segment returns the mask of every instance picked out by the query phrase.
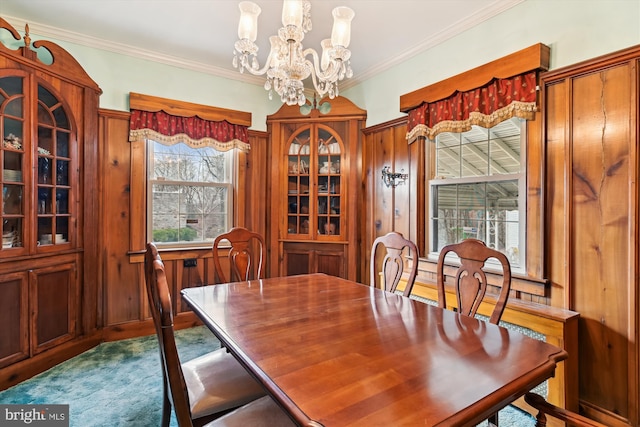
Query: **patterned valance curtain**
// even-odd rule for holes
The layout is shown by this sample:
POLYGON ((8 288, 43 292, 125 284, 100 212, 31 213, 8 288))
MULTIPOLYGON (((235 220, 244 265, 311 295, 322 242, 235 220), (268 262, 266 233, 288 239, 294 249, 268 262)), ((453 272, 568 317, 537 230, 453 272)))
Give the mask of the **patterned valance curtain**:
POLYGON ((432 102, 426 102, 408 112, 407 140, 411 143, 419 137, 425 137, 432 140, 441 132, 462 132, 470 130, 472 125, 477 125, 488 128, 493 126, 500 122, 513 117, 517 117, 533 121, 537 107, 537 71, 532 71, 504 79, 494 79, 484 86, 464 92, 456 92, 448 98, 432 102))
POLYGON ((226 151, 237 148, 247 153, 250 149, 247 126, 233 124, 226 121, 214 121, 206 120, 196 116, 188 117, 175 116, 162 111, 153 112, 131 109, 129 141, 137 141, 150 139, 166 145, 171 145, 182 142, 194 148, 206 146, 212 147, 219 151, 226 151))

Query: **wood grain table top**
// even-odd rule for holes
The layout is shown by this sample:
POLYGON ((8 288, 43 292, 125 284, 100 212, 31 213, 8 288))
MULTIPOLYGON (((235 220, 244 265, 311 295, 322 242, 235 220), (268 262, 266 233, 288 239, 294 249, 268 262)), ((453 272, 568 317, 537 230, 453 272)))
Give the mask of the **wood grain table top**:
POLYGON ((354 282, 321 274, 311 274, 191 288, 182 291, 184 300, 229 350, 265 387, 299 425, 332 427, 355 426, 474 426, 553 375, 557 363, 568 356, 564 350, 505 328, 354 282))

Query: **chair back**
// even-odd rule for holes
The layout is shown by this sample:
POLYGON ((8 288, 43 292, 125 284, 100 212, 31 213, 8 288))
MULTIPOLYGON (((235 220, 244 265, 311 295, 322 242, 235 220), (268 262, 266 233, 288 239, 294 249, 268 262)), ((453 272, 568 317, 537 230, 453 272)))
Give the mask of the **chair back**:
POLYGON ((147 250, 145 256, 145 268, 146 288, 151 312, 159 344, 165 391, 169 390, 168 397, 172 402, 178 424, 182 427, 193 425, 187 388, 182 369, 174 334, 172 303, 164 266, 156 247, 153 243, 147 243, 147 250))
POLYGON ((220 235, 214 240, 213 247, 213 258, 215 271, 219 281, 221 283, 259 279, 264 277, 264 268, 266 261, 265 243, 262 235, 241 227, 235 227, 226 233, 220 235), (225 248, 220 248, 221 244, 224 240, 228 241, 230 245, 227 257, 229 268, 225 270, 221 261, 221 251, 224 252, 225 248))
POLYGON ((475 315, 487 291, 487 278, 484 270, 486 261, 492 257, 500 262, 503 272, 503 280, 496 304, 490 319, 491 323, 498 324, 505 308, 511 285, 511 270, 509 261, 503 253, 488 247, 481 240, 473 239, 466 239, 461 242, 443 247, 440 253, 437 265, 437 280, 438 302, 439 307, 446 308, 446 295, 444 285, 446 281, 444 272, 446 255, 451 252, 458 256, 460 263, 459 267, 453 276, 453 283, 457 300, 457 310, 462 314, 469 316, 475 315))
POLYGON ((412 241, 405 239, 401 233, 395 232, 390 232, 385 235, 376 238, 372 246, 370 266, 370 285, 375 287, 378 282, 378 278, 381 272, 381 288, 389 292, 395 292, 395 291, 409 262, 404 255, 407 248, 413 258, 408 273, 407 282, 403 294, 409 296, 413 287, 417 273, 418 261, 418 251, 416 246, 412 241))

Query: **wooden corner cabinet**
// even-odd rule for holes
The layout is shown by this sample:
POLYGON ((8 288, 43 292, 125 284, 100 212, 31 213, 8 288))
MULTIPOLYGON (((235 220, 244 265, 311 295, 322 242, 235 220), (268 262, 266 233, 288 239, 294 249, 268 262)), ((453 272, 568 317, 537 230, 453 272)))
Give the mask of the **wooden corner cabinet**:
MULTIPOLYGON (((15 40, 15 45, 0 44, 0 133, 3 139, 0 148, 2 203, 0 213, 2 224, 2 247, 0 251, 0 321, 5 326, 0 333, 0 389, 30 373, 49 368, 36 360, 28 367, 29 359, 97 329, 97 256, 95 207, 97 174, 97 118, 100 89, 71 56, 59 46, 44 40, 31 43, 27 25, 24 37, 0 17, 0 31, 8 31, 15 40), (19 376, 8 367, 22 361, 19 376)), ((40 358, 50 364, 57 358, 49 354, 40 358)))
POLYGON ((271 252, 269 258, 271 275, 289 275, 319 272, 356 280, 359 232, 357 217, 358 205, 361 201, 361 167, 359 154, 361 150, 361 133, 367 114, 345 98, 339 97, 333 99, 324 99, 318 104, 325 110, 327 101, 332 107, 325 115, 316 107, 306 115, 302 114, 299 107, 283 105, 279 111, 267 118, 268 132, 270 136, 270 192, 269 245, 271 252))

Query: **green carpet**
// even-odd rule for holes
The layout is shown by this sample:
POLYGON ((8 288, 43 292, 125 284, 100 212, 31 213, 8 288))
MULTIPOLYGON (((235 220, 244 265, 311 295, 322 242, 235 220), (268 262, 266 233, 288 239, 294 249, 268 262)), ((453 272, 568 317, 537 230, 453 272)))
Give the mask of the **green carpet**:
MULTIPOLYGON (((154 335, 140 338, 104 343, 45 372, 0 393, 0 403, 23 404, 69 404, 70 426, 81 427, 123 426, 142 427, 159 426, 161 417, 162 383, 157 339, 154 335)), ((205 326, 176 331, 176 340, 182 362, 219 348, 219 343, 205 326)), ((171 425, 177 427, 173 414, 171 425)))
MULTIPOLYGON (((69 404, 70 427, 150 427, 159 426, 161 415, 162 380, 160 375, 159 356, 156 336, 149 336, 140 338, 104 343, 43 373, 0 393, 0 404, 69 404)), ((176 338, 182 362, 218 348, 220 344, 205 326, 177 331, 176 338)), ((535 424, 533 418, 515 408, 507 407, 499 413, 501 427, 529 427, 535 424)), ((171 426, 177 427, 177 423, 172 415, 171 426)))

